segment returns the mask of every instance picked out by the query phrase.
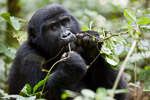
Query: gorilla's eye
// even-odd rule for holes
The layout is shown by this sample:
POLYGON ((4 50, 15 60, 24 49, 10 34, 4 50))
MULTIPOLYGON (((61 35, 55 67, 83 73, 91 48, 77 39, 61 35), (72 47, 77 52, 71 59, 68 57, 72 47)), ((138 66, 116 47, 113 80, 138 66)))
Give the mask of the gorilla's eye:
POLYGON ((64 26, 68 23, 70 22, 70 18, 66 17, 67 18, 62 19, 61 24, 64 26))
POLYGON ((55 24, 52 24, 50 27, 50 28, 52 31, 56 31, 57 27, 55 24))

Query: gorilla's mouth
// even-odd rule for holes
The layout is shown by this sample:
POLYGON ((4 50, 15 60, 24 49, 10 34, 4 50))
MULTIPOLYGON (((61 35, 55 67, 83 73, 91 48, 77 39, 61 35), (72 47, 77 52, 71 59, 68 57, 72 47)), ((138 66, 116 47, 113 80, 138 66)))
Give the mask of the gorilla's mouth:
POLYGON ((76 36, 73 34, 71 34, 67 36, 62 36, 62 38, 60 40, 60 44, 63 46, 65 46, 71 42, 74 42, 76 40, 76 36))

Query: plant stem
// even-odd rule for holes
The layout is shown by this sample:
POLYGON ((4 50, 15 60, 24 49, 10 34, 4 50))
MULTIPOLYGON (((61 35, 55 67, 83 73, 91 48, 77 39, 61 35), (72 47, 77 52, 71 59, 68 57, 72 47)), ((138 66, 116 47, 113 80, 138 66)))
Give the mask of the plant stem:
MULTIPOLYGON (((51 72, 55 65, 62 61, 67 59, 69 57, 64 57, 66 58, 63 58, 54 63, 48 72, 46 78, 49 74, 50 75, 51 72)), ((46 80, 44 84, 43 85, 41 94, 42 93, 43 94, 46 83, 46 80)))
POLYGON ((70 43, 68 44, 69 52, 71 52, 71 48, 70 43))
POLYGON ((132 47, 131 47, 129 52, 126 57, 122 65, 117 77, 114 84, 113 89, 112 87, 113 93, 109 95, 112 96, 110 97, 114 98, 114 94, 116 89, 117 89, 118 84, 122 74, 123 74, 125 67, 134 49, 136 45, 136 41, 137 42, 135 39, 132 43, 132 47))

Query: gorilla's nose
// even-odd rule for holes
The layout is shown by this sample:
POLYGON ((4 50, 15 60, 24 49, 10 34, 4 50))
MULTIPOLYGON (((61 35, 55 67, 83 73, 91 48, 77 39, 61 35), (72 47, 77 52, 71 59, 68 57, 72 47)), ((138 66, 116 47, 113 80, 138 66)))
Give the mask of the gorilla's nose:
POLYGON ((72 33, 70 31, 66 31, 62 33, 62 38, 66 38, 70 36, 72 33))
POLYGON ((68 42, 75 41, 76 39, 75 33, 74 35, 71 31, 68 30, 68 31, 63 32, 61 36, 61 40, 68 42))

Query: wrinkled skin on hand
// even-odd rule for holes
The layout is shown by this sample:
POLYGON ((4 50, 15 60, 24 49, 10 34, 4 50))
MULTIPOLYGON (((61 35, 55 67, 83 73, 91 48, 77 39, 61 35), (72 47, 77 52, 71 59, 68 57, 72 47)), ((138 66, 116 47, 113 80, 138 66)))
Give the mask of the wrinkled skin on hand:
POLYGON ((100 38, 100 34, 94 31, 83 31, 79 33, 76 35, 77 40, 76 41, 77 45, 81 46, 91 58, 95 58, 98 54, 100 49, 99 49, 102 43, 98 42, 98 39, 100 39, 99 36, 100 38), (97 37, 94 39, 92 39, 92 36, 97 37))

